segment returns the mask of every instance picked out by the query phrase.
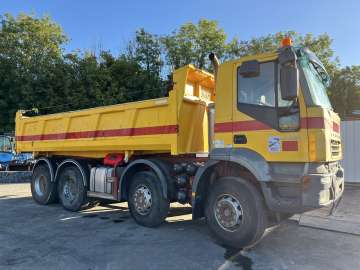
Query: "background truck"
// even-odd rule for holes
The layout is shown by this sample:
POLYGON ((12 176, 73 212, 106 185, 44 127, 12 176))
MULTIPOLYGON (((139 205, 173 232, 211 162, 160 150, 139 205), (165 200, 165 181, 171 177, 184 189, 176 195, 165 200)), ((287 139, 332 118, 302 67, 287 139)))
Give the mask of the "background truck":
POLYGON ((31 189, 34 200, 40 204, 49 204, 58 200, 68 210, 77 211, 86 206, 89 198, 99 198, 122 202, 127 201, 133 218, 141 225, 152 227, 160 225, 166 219, 171 201, 192 205, 193 219, 205 217, 210 230, 222 244, 234 247, 243 247, 251 245, 258 241, 271 221, 334 203, 341 197, 344 188, 343 171, 339 163, 341 157, 340 124, 338 116, 333 110, 326 94, 327 74, 322 64, 316 56, 306 48, 292 46, 289 39, 285 39, 281 48, 274 52, 246 57, 220 64, 215 55, 211 54, 215 76, 189 65, 173 71, 173 88, 167 97, 123 104, 41 116, 27 117, 20 111, 16 114, 16 146, 18 152, 32 152, 37 160, 33 170, 31 189))
POLYGON ((12 139, 10 136, 4 135, 0 135, 0 171, 8 169, 13 158, 13 148, 12 139))
POLYGON ((16 153, 14 147, 15 142, 14 137, 9 134, 0 135, 0 171, 10 171, 8 170, 17 171, 19 170, 24 171, 28 170, 30 171, 33 164, 32 153, 16 153))

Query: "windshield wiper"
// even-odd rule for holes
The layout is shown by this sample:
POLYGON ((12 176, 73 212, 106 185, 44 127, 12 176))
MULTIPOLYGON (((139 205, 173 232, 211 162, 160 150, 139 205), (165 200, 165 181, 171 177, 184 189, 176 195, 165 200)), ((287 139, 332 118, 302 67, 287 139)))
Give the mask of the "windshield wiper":
POLYGON ((328 87, 330 84, 330 77, 323 66, 318 64, 318 63, 312 61, 309 63, 311 63, 316 72, 319 77, 320 81, 322 81, 323 84, 328 87))

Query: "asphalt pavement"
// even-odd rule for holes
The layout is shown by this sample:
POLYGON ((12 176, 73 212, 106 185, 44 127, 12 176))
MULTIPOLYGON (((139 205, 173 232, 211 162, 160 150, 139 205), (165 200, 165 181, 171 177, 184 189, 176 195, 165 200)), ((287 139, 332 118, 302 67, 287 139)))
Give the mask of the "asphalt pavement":
POLYGON ((260 244, 250 250, 231 250, 217 245, 210 236, 204 220, 191 221, 191 208, 175 204, 166 223, 158 228, 152 229, 139 226, 131 218, 126 204, 115 204, 95 207, 79 213, 68 212, 59 205, 41 206, 36 204, 31 197, 29 184, 0 184, 0 269, 99 269, 137 269, 175 270, 180 269, 290 269, 360 269, 360 236, 353 234, 299 226, 297 219, 289 220, 269 230, 260 244))

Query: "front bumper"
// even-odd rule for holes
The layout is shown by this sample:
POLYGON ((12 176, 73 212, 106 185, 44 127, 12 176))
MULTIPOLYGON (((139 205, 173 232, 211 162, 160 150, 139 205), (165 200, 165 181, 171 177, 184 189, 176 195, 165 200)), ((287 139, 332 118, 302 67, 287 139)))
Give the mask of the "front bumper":
MULTIPOLYGON (((287 164, 275 164, 274 170, 272 170, 272 181, 266 182, 262 182, 262 190, 268 207, 271 211, 278 212, 295 214, 334 204, 341 198, 344 190, 344 173, 338 161, 333 163, 315 164, 307 164, 302 168, 302 174, 300 169, 291 170, 291 168, 282 168, 278 174, 279 166, 290 166, 287 164)), ((294 169, 294 164, 291 165, 294 169)))

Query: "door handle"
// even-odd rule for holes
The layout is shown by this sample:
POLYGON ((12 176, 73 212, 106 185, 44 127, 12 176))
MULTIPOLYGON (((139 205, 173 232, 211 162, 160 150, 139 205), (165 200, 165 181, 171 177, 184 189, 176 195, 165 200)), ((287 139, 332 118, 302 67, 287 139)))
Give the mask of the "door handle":
POLYGON ((247 139, 246 135, 240 134, 238 135, 234 135, 233 140, 235 145, 236 144, 245 144, 247 143, 247 139))

